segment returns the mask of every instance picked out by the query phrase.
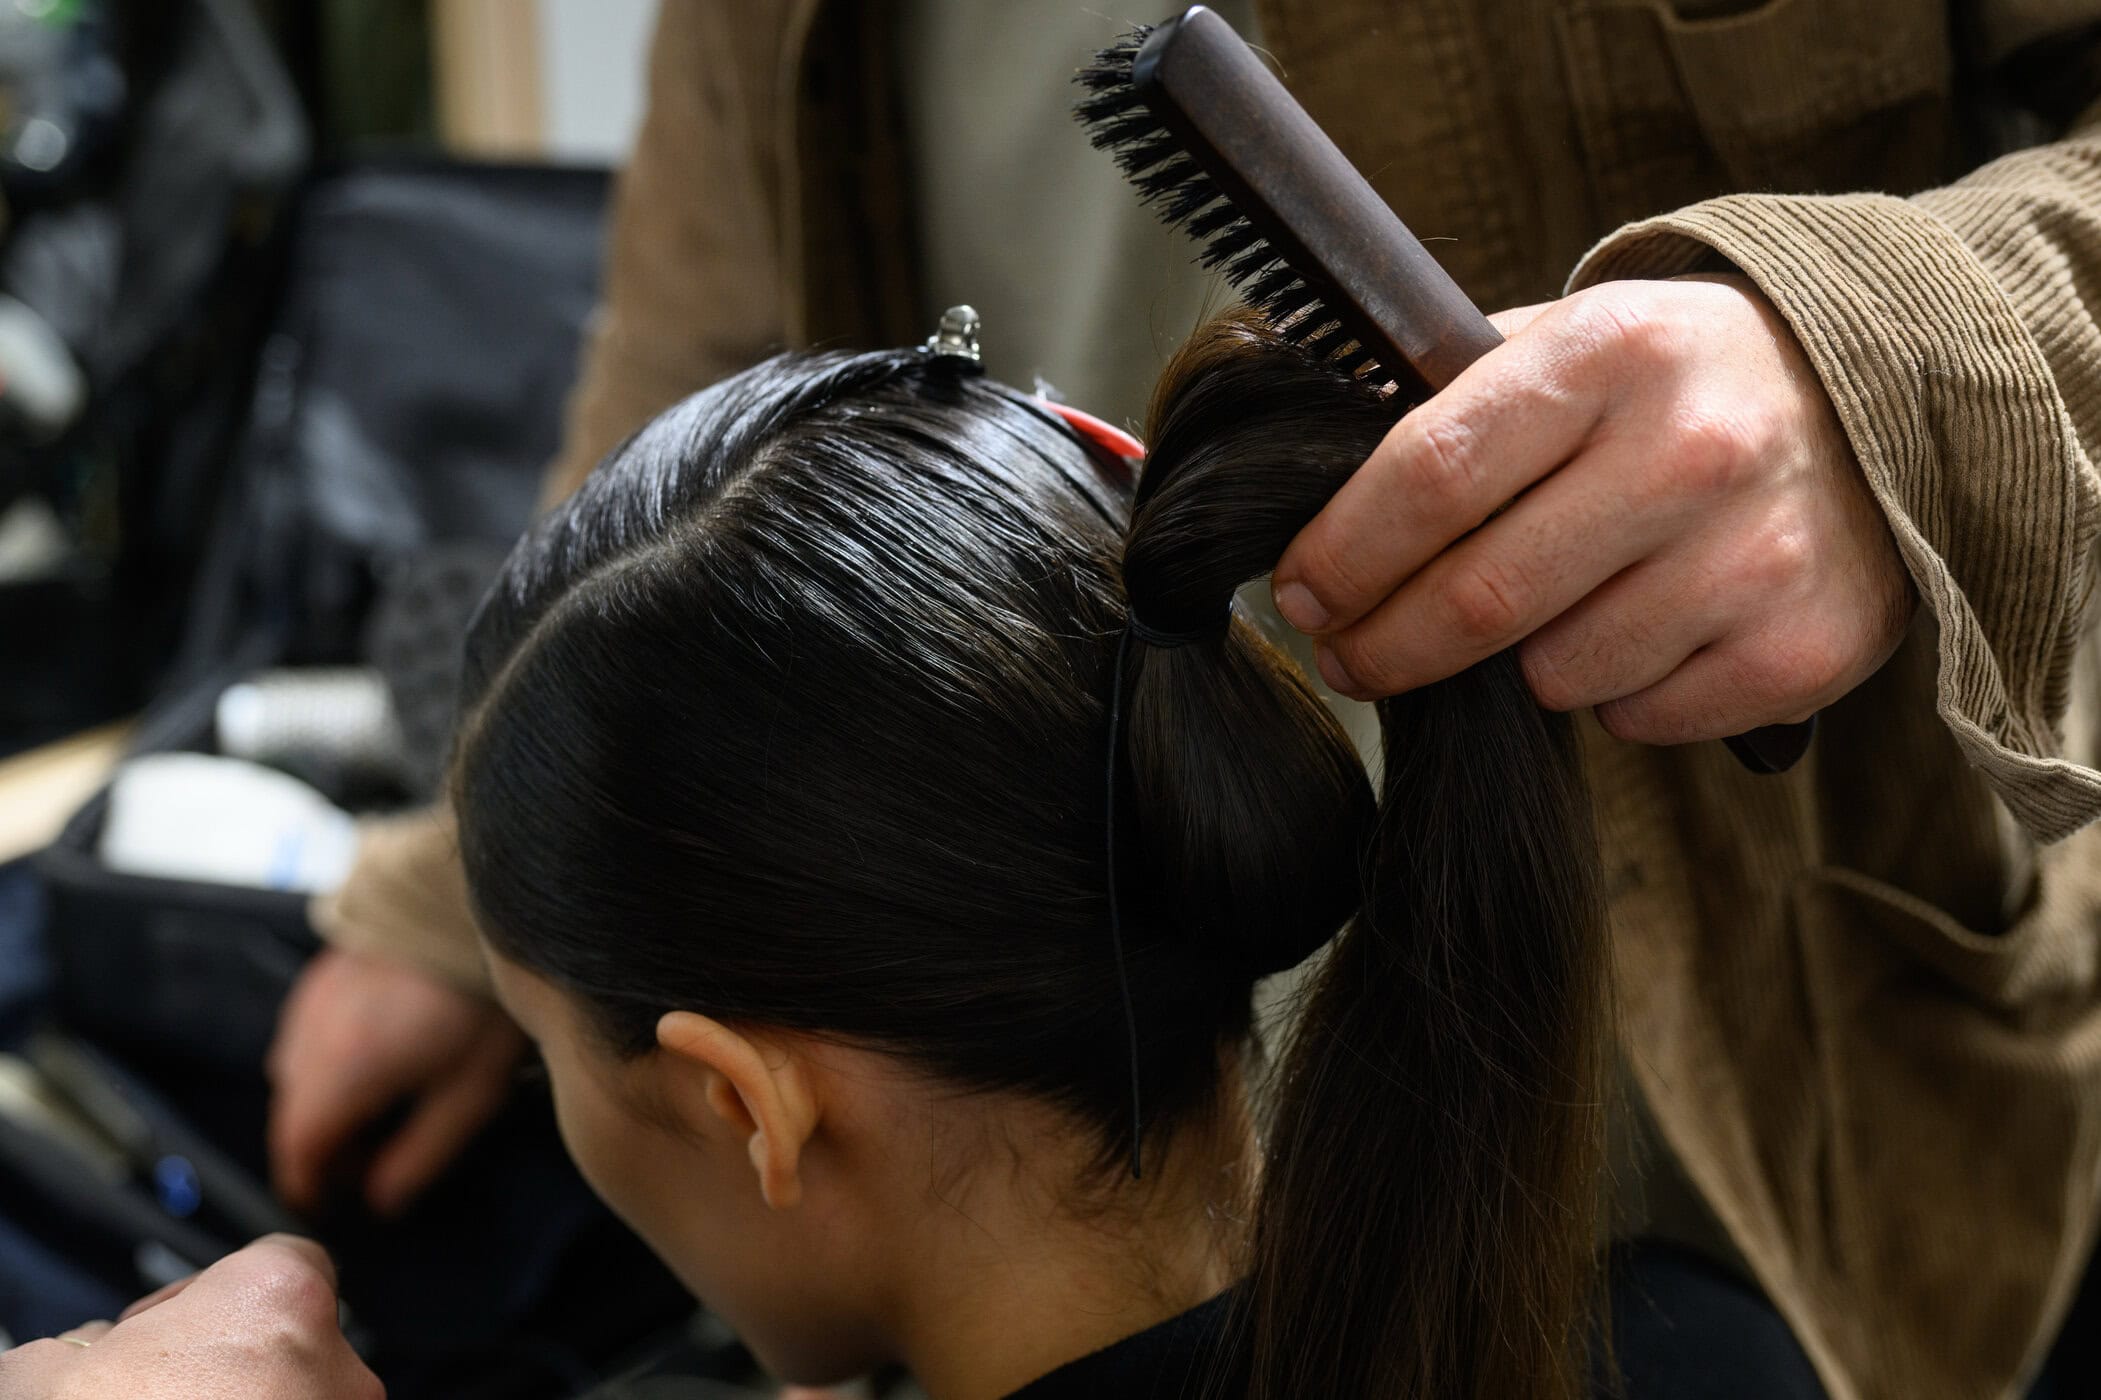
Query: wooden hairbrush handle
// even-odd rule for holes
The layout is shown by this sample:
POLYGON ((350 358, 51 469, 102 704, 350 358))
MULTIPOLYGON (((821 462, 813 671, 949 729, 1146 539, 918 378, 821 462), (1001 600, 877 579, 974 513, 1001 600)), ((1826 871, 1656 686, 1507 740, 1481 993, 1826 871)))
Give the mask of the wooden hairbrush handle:
MULTIPOLYGON (((1468 366, 1503 342, 1495 327, 1224 19, 1200 5, 1154 29, 1132 65, 1132 81, 1149 108, 1269 246, 1318 295, 1321 310, 1373 353, 1402 386, 1395 400, 1404 404, 1447 387, 1468 366)), ((1801 758, 1814 734, 1815 717, 1798 724, 1768 726, 1723 740, 1747 769, 1759 773, 1781 773, 1801 758)))
POLYGON ((1314 288, 1330 317, 1377 354, 1388 372, 1431 393, 1444 387, 1502 340, 1471 300, 1225 20, 1201 5, 1155 28, 1133 63, 1132 82, 1151 110, 1280 258, 1314 288))

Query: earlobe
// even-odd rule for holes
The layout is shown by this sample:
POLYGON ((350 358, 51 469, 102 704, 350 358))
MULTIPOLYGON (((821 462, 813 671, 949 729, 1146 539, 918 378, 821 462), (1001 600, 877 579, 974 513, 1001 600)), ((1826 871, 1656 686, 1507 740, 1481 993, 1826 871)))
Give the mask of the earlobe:
POLYGON ((770 1208, 783 1211, 799 1204, 802 1195, 801 1152, 816 1127, 816 1102, 805 1063, 791 1049, 770 1041, 763 1044, 696 1012, 672 1011, 660 1018, 657 1028, 658 1046, 674 1058, 679 1074, 697 1076, 702 1110, 731 1134, 742 1138, 763 1199, 770 1208))

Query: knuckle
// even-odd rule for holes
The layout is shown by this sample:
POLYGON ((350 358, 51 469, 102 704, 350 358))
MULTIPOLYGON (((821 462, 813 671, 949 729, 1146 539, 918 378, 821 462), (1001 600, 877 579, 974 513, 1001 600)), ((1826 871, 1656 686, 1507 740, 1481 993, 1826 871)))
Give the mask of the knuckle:
POLYGON ((1322 531, 1303 539, 1296 576, 1330 611, 1348 614, 1357 612, 1370 602, 1370 578, 1360 559, 1359 553, 1346 542, 1337 539, 1334 531, 1322 531))
POLYGON ((1816 550, 1809 531, 1794 519, 1781 518, 1768 521, 1758 532, 1747 554, 1744 583, 1749 590, 1768 594, 1792 592, 1812 574, 1816 558, 1816 550))
POLYGON ((1566 713, 1582 706, 1583 690, 1568 658, 1536 640, 1529 640, 1518 648, 1518 660, 1521 673, 1536 702, 1546 710, 1566 713))
POLYGON ((1608 735, 1623 742, 1654 744, 1668 742, 1656 729, 1650 707, 1637 698, 1622 698, 1597 707, 1594 712, 1597 721, 1608 735))
POLYGON ((1435 415, 1420 419, 1404 466, 1410 492, 1432 504, 1441 514, 1464 513, 1474 502, 1480 480, 1474 431, 1462 421, 1447 416, 1435 415))
POLYGON ((1523 622, 1525 589, 1523 580, 1508 566, 1482 560, 1455 572, 1443 591, 1442 607, 1455 631, 1465 640, 1478 646, 1497 646, 1514 637, 1523 622))
POLYGON ((1388 695, 1404 688, 1406 679, 1389 650, 1370 638, 1352 634, 1342 634, 1330 640, 1329 644, 1336 658, 1360 687, 1375 695, 1388 695))
POLYGON ((1760 436, 1755 426, 1742 415, 1725 411, 1703 410, 1684 413, 1672 427, 1670 465, 1673 483, 1682 493, 1705 496, 1725 494, 1740 485, 1761 450, 1760 436))
POLYGON ((1742 647, 1731 656, 1723 679, 1734 702, 1730 731, 1778 722, 1816 708, 1820 698, 1841 688, 1848 672, 1849 656, 1841 641, 1825 629, 1810 627, 1742 647))
POLYGON ((1829 628, 1809 628, 1796 636, 1782 652, 1775 669, 1771 699, 1778 709, 1791 714, 1802 704, 1841 686, 1847 676, 1852 659, 1842 639, 1829 628))
POLYGON ((1661 363, 1670 353, 1674 336, 1667 321, 1619 287, 1606 287, 1580 299, 1571 309, 1571 327, 1593 353, 1611 356, 1616 362, 1647 366, 1661 363))
POLYGON ((1710 736, 1708 732, 1713 726, 1712 716, 1706 709, 1688 710, 1686 704, 1668 697, 1636 694, 1601 705, 1594 712, 1601 726, 1613 737, 1623 741, 1655 746, 1679 745, 1710 736))
POLYGON ((334 1329, 337 1317, 337 1298, 331 1285, 305 1260, 284 1247, 266 1244, 255 1247, 259 1258, 250 1284, 255 1297, 270 1315, 280 1320, 291 1333, 306 1334, 319 1328, 334 1329))

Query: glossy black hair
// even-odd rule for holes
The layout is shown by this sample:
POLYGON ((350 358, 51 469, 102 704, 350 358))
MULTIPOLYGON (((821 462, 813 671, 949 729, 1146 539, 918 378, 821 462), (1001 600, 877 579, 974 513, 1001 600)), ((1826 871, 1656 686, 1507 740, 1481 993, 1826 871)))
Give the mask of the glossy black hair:
MULTIPOLYGON (((1029 1094, 1066 1108, 1118 1166, 1131 1152, 1130 1072, 1109 931, 1105 753, 1116 653, 1132 605, 1155 627, 1215 632, 1237 585, 1265 571, 1390 422, 1374 396, 1244 322, 1201 334, 1162 382, 1139 490, 1041 405, 953 360, 911 351, 778 357, 689 399, 641 431, 520 543, 471 631, 455 792, 470 883, 491 943, 584 999, 617 1049, 645 1053, 666 1009, 833 1035, 896 1052, 961 1087, 1029 1094)), ((1603 954, 1583 793, 1563 723, 1533 706, 1507 657, 1384 707, 1388 770, 1382 806, 1341 729, 1288 663, 1241 620, 1207 642, 1130 653, 1118 777, 1117 863, 1149 1160, 1218 1101, 1258 976, 1297 963, 1348 921, 1285 1059, 1234 1352, 1259 1395, 1574 1396, 1590 1244, 1603 954)))

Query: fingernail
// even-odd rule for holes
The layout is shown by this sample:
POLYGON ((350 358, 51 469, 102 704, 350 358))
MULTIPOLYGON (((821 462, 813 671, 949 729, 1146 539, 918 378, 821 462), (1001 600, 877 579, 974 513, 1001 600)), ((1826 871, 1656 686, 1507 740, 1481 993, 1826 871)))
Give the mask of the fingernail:
POLYGON ((1315 653, 1317 666, 1323 679, 1331 689, 1351 698, 1363 698, 1361 688, 1329 647, 1318 647, 1315 653))
POLYGON ((1286 582, 1273 589, 1273 601, 1279 613, 1291 626, 1304 633, 1317 632, 1327 625, 1330 616, 1306 586, 1297 582, 1286 582))

